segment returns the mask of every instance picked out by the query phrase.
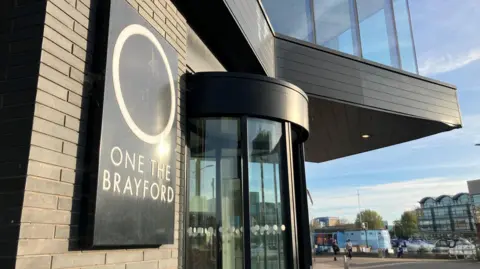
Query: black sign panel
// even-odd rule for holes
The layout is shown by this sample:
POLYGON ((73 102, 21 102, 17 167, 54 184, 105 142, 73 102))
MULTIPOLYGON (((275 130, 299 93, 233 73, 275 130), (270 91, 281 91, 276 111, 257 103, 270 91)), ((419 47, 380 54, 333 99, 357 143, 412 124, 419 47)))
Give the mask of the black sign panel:
POLYGON ((111 4, 102 124, 93 238, 93 246, 136 246, 156 245, 173 243, 174 235, 174 217, 176 166, 176 101, 177 57, 173 48, 124 0, 114 0, 111 4))

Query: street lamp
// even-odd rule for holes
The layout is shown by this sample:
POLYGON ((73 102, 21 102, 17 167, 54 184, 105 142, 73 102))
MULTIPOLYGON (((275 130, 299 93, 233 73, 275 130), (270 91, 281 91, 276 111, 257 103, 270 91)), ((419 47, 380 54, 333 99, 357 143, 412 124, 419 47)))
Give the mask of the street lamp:
MULTIPOLYGON (((479 249, 480 249, 478 245, 478 234, 477 237, 476 244, 475 244, 477 260, 480 260, 480 253, 479 249)), ((478 217, 476 216, 475 217, 475 222, 479 221, 478 220, 478 217)), ((477 143, 473 146, 480 146, 480 143, 477 143)), ((474 204, 474 208, 475 210, 476 211, 476 207, 474 204)), ((478 214, 475 212, 475 216, 476 215, 478 214)), ((478 233, 479 233, 478 229, 477 232, 478 233)))
POLYGON ((362 224, 362 228, 365 232, 366 240, 366 248, 368 248, 368 222, 363 222, 362 224))
POLYGON ((200 172, 201 171, 207 168, 215 166, 213 164, 209 165, 207 165, 201 168, 200 165, 200 159, 197 159, 196 164, 195 171, 194 169, 196 181, 196 195, 199 196, 200 196, 200 186, 201 182, 200 182, 201 177, 200 172))

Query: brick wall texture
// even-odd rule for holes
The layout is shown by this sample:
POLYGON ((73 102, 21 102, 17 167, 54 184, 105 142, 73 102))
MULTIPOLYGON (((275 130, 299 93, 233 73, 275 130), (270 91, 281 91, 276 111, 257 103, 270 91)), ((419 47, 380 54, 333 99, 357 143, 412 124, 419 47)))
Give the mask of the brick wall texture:
MULTIPOLYGON (((96 0, 3 0, 0 5, 1 35, 8 37, 0 39, 0 55, 8 58, 7 62, 0 61, 0 144, 2 151, 0 155, 0 232, 13 231, 0 241, 0 268, 35 269, 58 269, 62 268, 91 269, 137 269, 182 268, 182 237, 183 221, 185 134, 184 91, 179 88, 177 114, 177 177, 175 213, 175 237, 174 244, 152 249, 79 250, 77 228, 79 221, 79 197, 82 178, 88 104, 87 94, 91 89, 91 70, 94 25, 93 21, 96 15, 96 0), (2 4, 8 9, 5 14, 2 4)), ((142 16, 174 47, 178 54, 179 79, 186 71, 186 43, 187 28, 186 21, 169 0, 111 0, 116 1, 127 1, 142 16)))

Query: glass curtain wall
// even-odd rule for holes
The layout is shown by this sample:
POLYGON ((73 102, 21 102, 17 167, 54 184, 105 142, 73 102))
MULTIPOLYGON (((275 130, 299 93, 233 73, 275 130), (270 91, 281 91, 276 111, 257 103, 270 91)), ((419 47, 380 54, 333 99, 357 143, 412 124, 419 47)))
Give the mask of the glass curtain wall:
POLYGON ((410 16, 409 11, 408 0, 394 0, 393 5, 398 44, 400 55, 401 66, 403 70, 413 73, 418 73, 418 69, 417 65, 416 54, 413 39, 410 16))
POLYGON ((187 269, 242 269, 246 268, 259 269, 283 269, 290 268, 289 263, 288 247, 289 243, 287 234, 291 230, 285 210, 289 207, 287 190, 283 190, 287 177, 281 165, 286 158, 284 124, 279 122, 253 118, 246 118, 246 131, 241 128, 242 120, 238 118, 205 118, 189 120, 189 143, 190 153, 187 202, 188 206, 186 225, 187 233, 185 243, 187 269), (243 188, 248 189, 249 203, 243 201, 242 197, 246 197, 243 188), (241 175, 246 165, 249 175, 241 175), (244 224, 250 226, 244 231, 244 224))
POLYGON ((387 19, 387 9, 384 8, 385 0, 357 0, 357 7, 359 19, 360 34, 360 38, 362 45, 362 54, 363 58, 386 65, 396 67, 400 66, 394 66, 395 56, 394 52, 392 56, 391 49, 389 42, 389 35, 387 23, 390 23, 387 19))
POLYGON ((311 9, 311 4, 310 0, 263 0, 262 2, 269 15, 270 21, 276 32, 308 42, 314 42, 313 19, 311 9))
POLYGON ((356 39, 356 24, 357 18, 352 4, 353 0, 313 0, 316 43, 329 48, 335 50, 354 55, 360 56, 360 50, 359 45, 356 39))
POLYGON ((408 0, 261 0, 274 29, 278 33, 320 45, 328 48, 414 73, 418 72, 409 11, 408 0))

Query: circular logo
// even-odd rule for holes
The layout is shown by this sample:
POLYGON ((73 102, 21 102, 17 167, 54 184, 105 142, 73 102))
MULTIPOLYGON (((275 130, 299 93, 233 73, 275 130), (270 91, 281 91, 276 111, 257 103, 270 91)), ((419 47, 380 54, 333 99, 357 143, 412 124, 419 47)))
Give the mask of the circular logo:
POLYGON ((143 26, 136 24, 134 24, 127 27, 122 31, 117 39, 114 49, 112 65, 112 71, 113 83, 116 99, 123 117, 128 126, 137 137, 146 143, 153 144, 157 144, 161 143, 162 139, 170 133, 175 119, 176 98, 175 93, 175 86, 174 81, 168 60, 168 59, 160 43, 156 38, 153 33, 143 26), (155 135, 149 135, 139 128, 131 116, 126 105, 122 92, 120 77, 120 61, 122 50, 127 40, 134 35, 140 35, 147 38, 154 46, 157 49, 161 56, 167 72, 170 88, 171 103, 168 121, 166 125, 161 132, 155 135))

